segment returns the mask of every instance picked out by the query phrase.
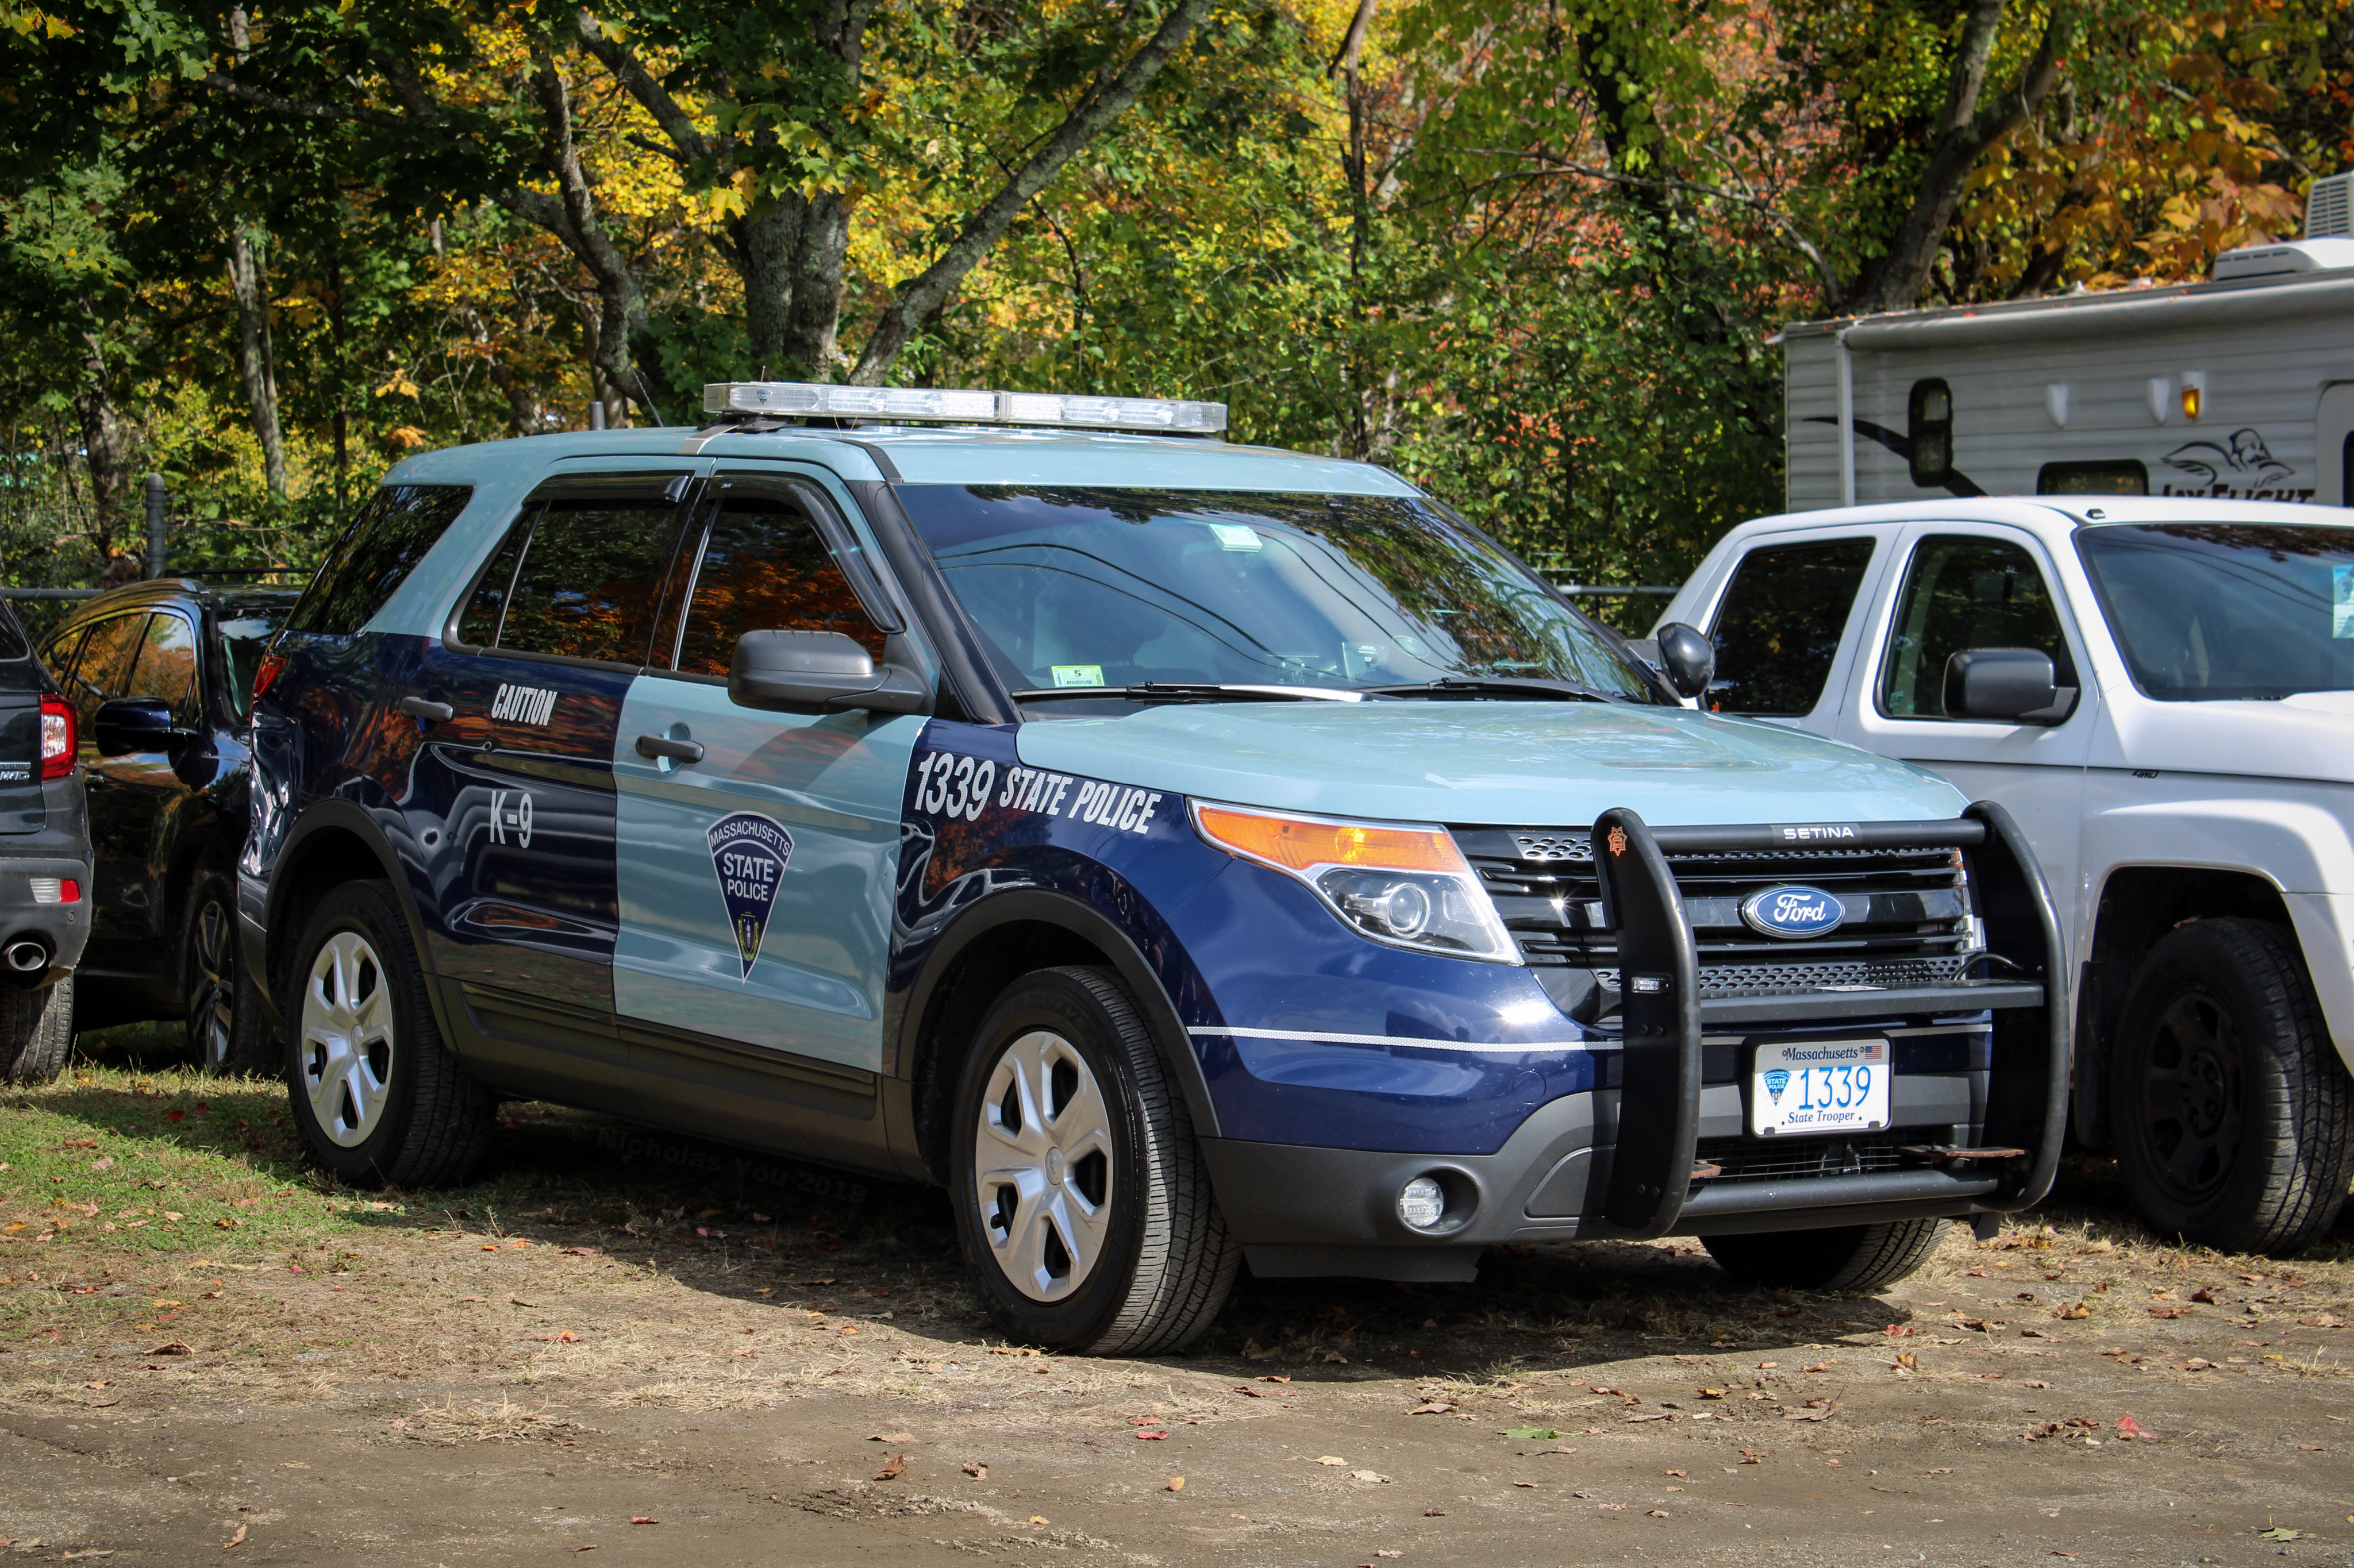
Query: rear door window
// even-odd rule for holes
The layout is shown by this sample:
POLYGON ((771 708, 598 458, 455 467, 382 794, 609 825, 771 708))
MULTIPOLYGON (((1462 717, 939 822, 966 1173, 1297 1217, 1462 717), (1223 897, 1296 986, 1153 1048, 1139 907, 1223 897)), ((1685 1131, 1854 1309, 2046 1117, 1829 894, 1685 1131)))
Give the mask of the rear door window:
POLYGON ((94 736, 94 717, 98 705, 123 694, 124 684, 140 645, 148 614, 143 610, 98 621, 91 627, 80 647, 70 672, 59 672, 69 699, 77 709, 79 733, 89 742, 94 736))
POLYGON ((880 662, 886 633, 872 620, 812 519, 795 503, 781 497, 746 495, 728 497, 711 514, 680 639, 675 668, 687 674, 727 675, 736 641, 754 630, 832 630, 850 636, 880 662))
POLYGON ((1882 669, 1881 708, 1889 717, 1944 718, 1945 673, 1953 653, 1987 647, 2039 649, 2052 659, 2057 686, 2073 687, 2078 683, 2050 589, 2032 556, 2020 546, 2003 540, 1976 535, 1928 535, 1917 542, 1891 632, 1882 669))
POLYGON ((460 620, 460 639, 476 646, 631 665, 643 664, 673 546, 675 504, 656 494, 649 497, 556 497, 519 522, 487 568, 460 620))
POLYGON ((1706 700, 1712 711, 1751 715, 1799 716, 1811 713, 1820 702, 1848 621, 1872 556, 1875 540, 1860 538, 1760 546, 1743 558, 1722 601, 1712 630, 1719 672, 1706 700))

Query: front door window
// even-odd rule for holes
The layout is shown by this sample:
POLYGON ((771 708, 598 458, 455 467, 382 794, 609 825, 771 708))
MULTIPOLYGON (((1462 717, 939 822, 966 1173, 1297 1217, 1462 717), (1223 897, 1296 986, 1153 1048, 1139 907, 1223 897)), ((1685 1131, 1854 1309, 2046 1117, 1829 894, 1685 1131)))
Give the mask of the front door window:
POLYGON ((1946 674, 1949 657, 1964 651, 1992 648, 2036 649, 2052 657, 2056 684, 2066 689, 2078 684, 2050 590, 2033 557, 2017 543, 1978 535, 1930 535, 1917 543, 1883 662, 1880 697, 1881 711, 1893 718, 1946 718, 1946 674))

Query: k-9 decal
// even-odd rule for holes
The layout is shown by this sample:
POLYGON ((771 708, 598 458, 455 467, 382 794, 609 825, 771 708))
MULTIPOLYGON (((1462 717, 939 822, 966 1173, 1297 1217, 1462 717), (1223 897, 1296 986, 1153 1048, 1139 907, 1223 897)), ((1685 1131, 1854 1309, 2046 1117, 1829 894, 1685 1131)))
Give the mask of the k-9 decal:
POLYGON ((759 955, 765 932, 793 845, 790 835, 782 825, 758 813, 738 812, 724 817, 706 830, 706 841, 741 964, 740 980, 747 979, 759 955))

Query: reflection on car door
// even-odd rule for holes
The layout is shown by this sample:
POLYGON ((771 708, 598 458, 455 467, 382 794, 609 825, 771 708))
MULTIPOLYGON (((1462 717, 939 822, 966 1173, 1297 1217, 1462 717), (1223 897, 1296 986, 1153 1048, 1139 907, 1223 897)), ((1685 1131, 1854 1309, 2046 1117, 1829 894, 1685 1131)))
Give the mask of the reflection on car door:
POLYGON ((2084 774, 2097 718, 2097 686, 2078 673, 2088 670, 2081 633, 2070 623, 2064 599, 2052 591, 2052 565, 2031 535, 1991 525, 1914 524, 1905 534, 1903 578, 1875 629, 1876 661, 1858 669, 1855 700, 1842 715, 1838 738, 1931 768, 1949 778, 1968 798, 1997 800, 2020 821, 2041 863, 2066 931, 2077 907, 2084 774), (2057 726, 1947 717, 1944 706, 1945 667, 1952 653, 1982 647, 2036 648, 2051 655, 2059 686, 2075 689, 2074 710, 2057 726))
MULTIPOLYGON (((95 715, 103 703, 133 694, 133 669, 142 656, 152 618, 145 609, 95 622, 85 638, 63 685, 75 706, 88 793, 93 862, 92 927, 82 969, 93 977, 144 973, 154 932, 149 922, 146 862, 155 805, 163 789, 155 775, 170 778, 169 759, 153 752, 102 758, 97 746, 95 715)), ((166 640, 187 623, 176 616, 164 616, 166 640)), ((84 988, 91 1014, 103 1011, 93 988, 84 988)))
POLYGON ((671 559, 686 476, 658 472, 567 479, 546 486, 525 503, 461 608, 450 635, 428 650, 408 694, 449 708, 449 719, 428 719, 403 801, 440 909, 431 937, 438 973, 455 987, 490 1059, 547 1049, 619 1063, 620 1048, 611 1036, 610 963, 616 923, 611 752, 623 696, 642 662, 671 559))
POLYGON ((861 641, 878 661, 897 621, 858 565, 846 531, 816 489, 777 480, 719 480, 682 558, 694 563, 675 638, 631 690, 612 754, 620 791, 620 935, 614 965, 615 1009, 625 1019, 659 1026, 632 1058, 708 1077, 731 1049, 874 1072, 882 1067, 882 1006, 904 785, 923 718, 847 712, 807 715, 737 707, 724 680, 736 638, 755 629, 835 630, 861 641), (664 743, 702 748, 696 760, 646 755, 664 743))

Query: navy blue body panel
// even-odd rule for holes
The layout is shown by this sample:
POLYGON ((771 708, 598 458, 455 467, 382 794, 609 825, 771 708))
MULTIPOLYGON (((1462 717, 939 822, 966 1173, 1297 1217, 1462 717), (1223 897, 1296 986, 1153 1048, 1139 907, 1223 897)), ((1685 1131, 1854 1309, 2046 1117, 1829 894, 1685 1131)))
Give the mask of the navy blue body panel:
POLYGON ((891 990, 903 1001, 939 941, 993 896, 1016 889, 1051 890, 1089 906, 1129 937, 1177 1012, 1213 1101, 1221 1136, 1257 1141, 1404 1151, 1490 1153, 1545 1100, 1596 1086, 1596 1056, 1525 969, 1414 954, 1373 944, 1348 930, 1296 882, 1215 849, 1198 837, 1182 798, 1023 768, 1012 730, 934 720, 918 741, 907 794, 891 990))

